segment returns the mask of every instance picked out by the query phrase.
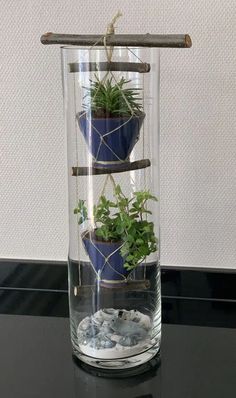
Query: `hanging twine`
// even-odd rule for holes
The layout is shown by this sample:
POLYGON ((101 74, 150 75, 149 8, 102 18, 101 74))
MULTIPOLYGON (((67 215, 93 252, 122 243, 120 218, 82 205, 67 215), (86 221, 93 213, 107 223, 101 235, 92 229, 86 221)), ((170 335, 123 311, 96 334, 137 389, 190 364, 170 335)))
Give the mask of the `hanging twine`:
POLYGON ((121 11, 118 11, 114 16, 111 21, 107 26, 107 28, 106 32, 104 36, 104 40, 103 40, 108 62, 111 62, 113 52, 113 48, 111 45, 108 49, 106 42, 107 36, 114 34, 115 34, 115 24, 116 22, 122 15, 121 11))
MULTIPOLYGON (((115 34, 115 24, 119 18, 123 16, 123 15, 120 10, 113 16, 111 22, 107 25, 107 29, 103 39, 104 46, 106 53, 108 63, 109 62, 111 62, 114 48, 113 46, 107 46, 107 36, 115 34)), ((134 112, 128 101, 126 97, 121 89, 120 88, 121 94, 129 109, 131 114, 129 118, 120 126, 116 129, 107 133, 106 135, 113 133, 121 127, 128 123, 132 117, 134 113, 134 112)), ((114 191, 116 185, 113 176, 110 174, 108 174, 105 179, 101 195, 104 195, 109 179, 111 183, 112 183, 114 191)), ((107 77, 110 72, 111 75, 118 87, 118 82, 114 74, 114 73, 107 71, 104 77, 103 77, 102 81, 106 80, 107 77)), ((107 146, 108 146, 104 140, 104 137, 100 135, 99 131, 100 139, 100 143, 99 150, 102 143, 102 142, 107 146)), ((114 152, 113 154, 119 159, 117 155, 114 152)), ((132 51, 131 52, 136 56, 132 51)), ((129 50, 128 46, 127 49, 129 50)))
MULTIPOLYGON (((107 26, 107 29, 103 40, 104 46, 106 53, 108 63, 109 62, 111 62, 112 58, 114 46, 107 46, 107 38, 110 34, 111 35, 115 34, 115 24, 119 18, 123 16, 123 14, 119 10, 114 16, 111 21, 107 26)), ((128 107, 130 110, 132 116, 133 114, 133 110, 124 94, 123 93, 122 89, 121 92, 122 96, 128 107)), ((116 84, 118 83, 116 78, 114 74, 111 72, 110 72, 116 84)), ((108 71, 104 78, 104 80, 105 80, 108 74, 108 71)))
POLYGON ((111 176, 113 175, 109 173, 106 177, 104 183, 101 193, 100 197, 105 195, 105 191, 109 181, 109 179, 111 183, 113 188, 114 194, 115 192, 116 184, 113 176, 111 176))
MULTIPOLYGON (((107 26, 106 32, 103 37, 103 42, 108 62, 111 62, 114 48, 113 46, 107 46, 107 36, 115 34, 115 24, 119 18, 124 15, 119 10, 113 17, 111 21, 107 26)), ((105 136, 101 135, 99 131, 93 126, 91 120, 90 123, 91 127, 97 132, 100 137, 100 143, 97 154, 96 159, 97 159, 99 152, 102 143, 108 147, 112 153, 116 156, 118 160, 121 160, 112 150, 107 144, 104 140, 104 137, 108 135, 113 133, 121 127, 127 124, 133 116, 134 112, 122 90, 119 88, 122 96, 128 107, 130 111, 130 118, 124 121, 120 126, 104 135, 105 136)), ((101 193, 102 197, 105 193, 108 182, 110 181, 113 187, 114 193, 116 185, 114 179, 111 174, 107 174, 106 178, 105 178, 101 193)), ((106 77, 110 74, 118 86, 118 82, 113 72, 107 71, 104 76, 101 80, 100 84, 108 78, 106 77)), ((140 60, 132 50, 131 51, 127 46, 127 50, 131 52, 134 56, 140 60)), ((98 43, 94 43, 94 45, 89 49, 91 49, 98 43)), ((95 93, 96 98, 97 93, 95 93)))
MULTIPOLYGON (((99 250, 98 246, 94 244, 92 237, 92 232, 95 227, 94 217, 92 215, 91 225, 92 223, 92 230, 89 231, 90 241, 95 250, 103 257, 104 261, 102 268, 97 272, 91 261, 90 263, 94 272, 97 276, 97 280, 100 281, 102 273, 106 265, 113 270, 113 272, 120 276, 126 281, 131 277, 131 273, 127 278, 113 267, 110 262, 111 257, 123 247, 124 243, 123 243, 117 248, 107 256, 106 256, 99 250)), ((130 116, 119 126, 113 130, 108 132, 104 135, 101 134, 92 123, 91 119, 88 119, 90 125, 97 133, 100 137, 100 143, 96 157, 97 160, 102 143, 109 148, 112 153, 121 161, 117 154, 111 149, 104 139, 104 137, 108 135, 113 133, 121 127, 127 124, 133 116, 134 112, 122 90, 118 87, 122 96, 128 107, 130 111, 130 116)), ((111 35, 115 34, 115 24, 122 14, 119 10, 114 16, 111 21, 107 26, 106 33, 102 37, 108 63, 112 61, 114 46, 107 46, 107 38, 111 35)), ((114 195, 116 195, 115 191, 116 187, 116 183, 114 178, 112 174, 108 173, 106 176, 102 187, 101 194, 98 200, 98 204, 101 196, 105 195, 105 193, 108 183, 110 182, 112 186, 114 195)), ((118 86, 118 82, 113 72, 108 70, 104 76, 101 80, 100 84, 106 80, 108 75, 110 74, 118 86)), ((127 47, 126 48, 129 52, 140 61, 143 62, 132 50, 127 47)), ((100 37, 99 40, 92 45, 88 50, 92 50, 98 43, 101 39, 100 37)), ((94 96, 96 97, 98 89, 94 96)), ((77 194, 78 197, 78 191, 77 194)), ((78 230, 79 233, 79 227, 78 230)))

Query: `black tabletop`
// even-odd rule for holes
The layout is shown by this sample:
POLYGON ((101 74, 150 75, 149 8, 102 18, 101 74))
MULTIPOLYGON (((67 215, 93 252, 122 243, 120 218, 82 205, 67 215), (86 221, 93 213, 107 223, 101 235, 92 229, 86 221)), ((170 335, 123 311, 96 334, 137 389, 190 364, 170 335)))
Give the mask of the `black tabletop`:
POLYGON ((163 324, 163 336, 161 354, 161 364, 138 376, 121 379, 99 377, 83 369, 72 360, 69 332, 69 318, 16 315, 0 315, 0 382, 1 398, 70 398, 74 397, 91 398, 99 397, 126 398, 212 398, 230 398, 236 396, 236 333, 235 329, 226 328, 163 324))
POLYGON ((162 267, 162 318, 163 322, 161 356, 150 361, 145 368, 145 372, 132 377, 116 378, 112 375, 103 378, 98 371, 89 371, 72 359, 68 313, 67 276, 66 264, 60 264, 11 261, 0 261, 0 398, 120 398, 235 398, 236 391, 236 272, 230 272, 171 269, 162 267))

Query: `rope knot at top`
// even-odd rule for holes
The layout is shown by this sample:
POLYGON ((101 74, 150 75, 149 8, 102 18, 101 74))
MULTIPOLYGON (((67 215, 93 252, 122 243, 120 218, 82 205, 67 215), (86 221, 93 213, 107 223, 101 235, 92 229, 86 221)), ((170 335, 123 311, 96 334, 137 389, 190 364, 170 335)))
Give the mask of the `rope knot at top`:
POLYGON ((115 24, 116 22, 122 15, 121 11, 118 11, 114 16, 111 21, 107 26, 106 36, 107 35, 114 34, 115 32, 115 24))
POLYGON ((122 16, 122 14, 119 10, 114 16, 111 21, 107 26, 106 34, 104 36, 104 40, 103 40, 106 53, 108 62, 111 62, 113 51, 113 47, 107 48, 106 40, 107 36, 108 36, 115 33, 115 27, 114 25, 118 19, 122 16))

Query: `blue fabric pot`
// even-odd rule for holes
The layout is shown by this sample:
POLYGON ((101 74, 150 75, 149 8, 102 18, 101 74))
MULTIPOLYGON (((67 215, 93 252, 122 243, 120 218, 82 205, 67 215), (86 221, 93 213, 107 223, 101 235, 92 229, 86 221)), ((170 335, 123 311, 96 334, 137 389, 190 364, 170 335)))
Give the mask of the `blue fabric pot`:
POLYGON ((105 242, 97 240, 94 236, 95 235, 88 232, 82 238, 85 249, 96 272, 101 271, 100 277, 104 285, 108 287, 112 287, 117 286, 126 282, 125 278, 131 273, 124 268, 124 260, 121 255, 119 249, 123 242, 105 242))
POLYGON ((88 146, 90 152, 94 158, 94 167, 116 167, 125 162, 129 162, 129 157, 135 145, 139 138, 139 134, 145 115, 144 113, 139 115, 130 117, 98 118, 89 117, 88 115, 83 112, 79 112, 77 115, 78 124, 88 146))

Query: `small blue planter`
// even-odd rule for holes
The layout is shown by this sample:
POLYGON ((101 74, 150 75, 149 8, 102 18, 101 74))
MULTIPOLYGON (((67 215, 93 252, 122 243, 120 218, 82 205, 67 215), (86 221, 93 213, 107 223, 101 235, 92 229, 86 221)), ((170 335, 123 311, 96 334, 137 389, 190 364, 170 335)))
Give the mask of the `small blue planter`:
POLYGON ((120 253, 119 249, 123 242, 104 242, 95 239, 94 234, 91 235, 88 231, 82 238, 84 246, 92 264, 97 273, 100 271, 100 278, 104 286, 109 287, 118 287, 126 282, 126 277, 129 275, 130 271, 127 271, 124 267, 124 260, 120 253))
POLYGON ((94 158, 94 167, 98 167, 102 168, 106 167, 116 167, 120 168, 121 165, 129 162, 129 157, 135 145, 139 138, 140 129, 146 114, 143 114, 128 117, 100 118, 93 118, 83 112, 79 112, 76 116, 78 121, 79 126, 87 144, 90 152, 94 158))

